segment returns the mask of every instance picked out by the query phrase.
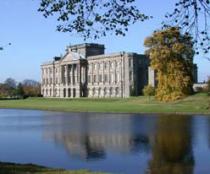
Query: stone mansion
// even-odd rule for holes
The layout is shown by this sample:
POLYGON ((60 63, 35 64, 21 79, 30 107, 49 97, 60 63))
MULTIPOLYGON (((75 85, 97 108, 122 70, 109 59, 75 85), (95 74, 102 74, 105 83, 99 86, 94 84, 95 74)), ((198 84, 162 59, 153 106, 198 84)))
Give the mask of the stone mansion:
POLYGON ((155 85, 155 75, 154 71, 149 68, 149 59, 144 55, 134 53, 130 53, 122 52, 111 54, 104 54, 105 46, 100 44, 87 43, 85 44, 74 45, 68 47, 64 56, 60 57, 54 57, 53 61, 45 63, 41 65, 42 73, 42 81, 41 92, 44 97, 70 98, 81 97, 93 97, 97 98, 110 97, 121 97, 123 98, 131 96, 135 96, 140 95, 144 86, 148 84, 155 85))

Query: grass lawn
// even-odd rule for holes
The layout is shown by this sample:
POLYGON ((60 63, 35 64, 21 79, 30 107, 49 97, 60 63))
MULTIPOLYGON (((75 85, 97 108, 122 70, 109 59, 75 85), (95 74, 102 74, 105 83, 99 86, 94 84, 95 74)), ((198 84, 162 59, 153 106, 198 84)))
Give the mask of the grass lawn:
POLYGON ((100 112, 123 113, 175 113, 190 114, 194 113, 205 114, 210 114, 210 98, 207 94, 203 93, 199 93, 178 101, 165 103, 157 101, 152 96, 151 98, 142 96, 138 97, 134 97, 123 99, 92 99, 88 98, 68 99, 31 98, 26 99, 22 100, 0 100, 0 108, 11 108, 32 109, 47 110, 54 111, 77 112, 100 112))
POLYGON ((18 164, 10 163, 4 163, 0 162, 0 174, 101 174, 103 173, 91 172, 86 170, 70 171, 59 169, 51 169, 35 165, 29 164, 22 165, 18 164))

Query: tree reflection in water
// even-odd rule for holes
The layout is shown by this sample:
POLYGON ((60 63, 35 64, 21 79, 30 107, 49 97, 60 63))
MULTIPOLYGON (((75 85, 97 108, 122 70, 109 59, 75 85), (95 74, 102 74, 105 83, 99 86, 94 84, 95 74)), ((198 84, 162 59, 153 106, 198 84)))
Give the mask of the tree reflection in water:
POLYGON ((158 117, 156 133, 153 138, 152 147, 152 158, 149 163, 149 170, 145 173, 154 174, 193 174, 194 159, 192 149, 191 131, 191 121, 192 117, 173 115, 168 116, 162 116, 158 117))

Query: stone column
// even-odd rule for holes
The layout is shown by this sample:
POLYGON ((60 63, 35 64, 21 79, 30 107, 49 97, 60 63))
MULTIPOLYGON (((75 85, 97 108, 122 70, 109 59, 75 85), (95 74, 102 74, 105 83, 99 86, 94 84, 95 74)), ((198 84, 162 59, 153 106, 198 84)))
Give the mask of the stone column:
POLYGON ((94 79, 93 77, 95 76, 93 76, 94 68, 93 66, 94 64, 92 62, 91 67, 92 67, 91 70, 91 83, 93 86, 94 82, 93 83, 94 79))
POLYGON ((71 78, 70 82, 71 80, 70 86, 73 86, 73 65, 71 63, 70 75, 70 80, 71 78))
MULTIPOLYGON (((98 86, 99 84, 99 69, 100 63, 97 63, 96 66, 96 79, 98 86)), ((98 97, 98 92, 97 95, 98 97)), ((97 91, 98 91, 98 90, 97 89, 97 91)))
POLYGON ((69 71, 70 73, 69 69, 69 65, 67 63, 67 84, 69 87, 69 76, 70 78, 69 71))
POLYGON ((70 65, 72 66, 71 72, 71 76, 72 82, 71 81, 73 87, 74 85, 74 64, 70 65))
POLYGON ((67 70, 68 72, 67 66, 66 64, 65 67, 65 86, 67 86, 68 80, 68 73, 67 70))
POLYGON ((60 83, 63 84, 63 65, 61 65, 60 70, 60 83))
POLYGON ((113 78, 114 84, 118 83, 116 81, 117 69, 117 61, 113 61, 115 62, 114 66, 115 64, 114 71, 114 80, 113 78))
POLYGON ((75 66, 77 67, 76 71, 77 75, 76 77, 77 83, 76 93, 76 97, 80 97, 81 95, 81 91, 80 93, 81 87, 81 67, 80 62, 75 66))
POLYGON ((103 60, 102 65, 102 82, 104 85, 104 67, 105 65, 103 60))
POLYGON ((108 66, 109 64, 108 69, 108 82, 110 85, 111 81, 111 77, 110 79, 111 73, 110 75, 111 65, 111 61, 107 61, 109 62, 108 66))

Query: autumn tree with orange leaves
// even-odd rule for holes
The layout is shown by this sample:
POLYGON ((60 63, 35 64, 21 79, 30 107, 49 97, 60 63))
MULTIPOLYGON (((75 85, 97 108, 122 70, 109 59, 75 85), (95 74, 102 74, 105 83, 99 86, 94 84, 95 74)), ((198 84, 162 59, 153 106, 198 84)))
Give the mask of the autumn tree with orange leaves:
POLYGON ((166 29, 154 32, 150 37, 146 38, 144 44, 147 48, 146 53, 149 57, 151 61, 150 63, 152 68, 157 72, 157 78, 156 76, 158 82, 156 92, 156 98, 161 101, 172 101, 180 99, 192 93, 193 77, 193 60, 194 52, 192 38, 190 35, 181 33, 180 28, 175 27, 171 27, 166 29))

